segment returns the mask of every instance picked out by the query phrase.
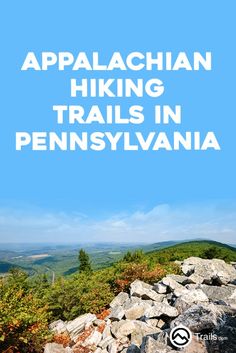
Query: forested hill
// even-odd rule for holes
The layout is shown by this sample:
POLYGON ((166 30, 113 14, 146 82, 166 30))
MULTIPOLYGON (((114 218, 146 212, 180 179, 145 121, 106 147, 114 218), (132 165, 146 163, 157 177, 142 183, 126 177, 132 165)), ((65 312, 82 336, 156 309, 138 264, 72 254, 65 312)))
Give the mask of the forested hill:
POLYGON ((191 256, 195 256, 208 259, 217 258, 223 259, 227 262, 236 261, 236 248, 219 242, 206 240, 201 240, 197 241, 186 242, 174 245, 163 249, 150 251, 147 254, 148 257, 160 263, 169 262, 167 261, 183 260, 191 256))
POLYGON ((141 244, 93 244, 85 246, 81 244, 53 246, 39 245, 33 247, 32 249, 28 247, 15 251, 0 251, 0 275, 6 274, 11 268, 15 267, 27 271, 28 274, 33 275, 45 273, 49 276, 54 272, 57 276, 61 275, 66 276, 78 272, 78 252, 80 248, 84 248, 89 255, 91 260, 93 270, 96 270, 108 267, 122 259, 127 251, 132 253, 138 249, 142 250, 148 260, 150 257, 155 262, 163 263, 176 260, 182 260, 191 256, 197 256, 205 258, 221 258, 228 262, 231 261, 236 261, 236 248, 218 242, 210 241, 181 241, 168 241, 145 245, 141 244))

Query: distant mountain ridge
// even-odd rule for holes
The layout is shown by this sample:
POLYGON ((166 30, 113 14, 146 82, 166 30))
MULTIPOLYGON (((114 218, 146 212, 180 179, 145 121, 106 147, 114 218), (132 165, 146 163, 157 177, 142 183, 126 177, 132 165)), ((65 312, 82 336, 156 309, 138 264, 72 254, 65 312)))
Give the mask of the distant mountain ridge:
POLYGON ((212 259, 213 258, 219 258, 229 262, 232 261, 236 261, 236 248, 226 244, 211 240, 194 240, 192 241, 179 243, 159 250, 153 250, 148 252, 146 256, 152 257, 154 261, 161 262, 179 260, 183 260, 187 258, 192 256, 212 259))
MULTIPOLYGON (((230 245, 211 240, 198 240, 167 241, 150 244, 116 244, 112 243, 96 244, 87 244, 84 248, 90 255, 94 269, 105 268, 109 266, 113 263, 121 259, 127 251, 133 251, 136 249, 142 249, 146 256, 153 257, 153 260, 159 262, 167 261, 182 260, 188 257, 193 256, 205 257, 210 256, 222 258, 228 261, 236 261, 236 248, 230 245)), ((50 271, 54 271, 60 275, 68 275, 77 271, 78 265, 78 249, 84 246, 82 244, 66 245, 47 245, 43 244, 41 248, 38 243, 36 247, 32 243, 32 251, 28 243, 25 252, 17 245, 16 247, 17 251, 10 250, 0 250, 0 273, 6 273, 13 267, 20 268, 30 273, 44 273, 50 271), (49 256, 41 259, 33 258, 31 255, 39 254, 47 252, 49 256)), ((11 244, 13 249, 15 244, 11 244)))

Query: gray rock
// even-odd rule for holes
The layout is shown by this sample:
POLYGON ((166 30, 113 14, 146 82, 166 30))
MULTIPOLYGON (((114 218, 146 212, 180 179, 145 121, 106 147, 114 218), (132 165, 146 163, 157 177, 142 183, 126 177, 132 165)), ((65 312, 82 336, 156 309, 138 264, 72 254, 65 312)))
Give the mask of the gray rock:
POLYGON ((110 307, 113 308, 120 305, 123 305, 125 301, 129 298, 129 295, 128 294, 124 292, 120 292, 112 301, 110 304, 110 307))
POLYGON ((103 324, 105 324, 105 320, 97 319, 93 322, 93 325, 98 326, 99 326, 103 324))
POLYGON ((158 325, 158 321, 160 320, 156 319, 146 319, 145 317, 145 321, 147 325, 155 327, 159 327, 160 328, 158 325))
POLYGON ((98 344, 100 348, 105 349, 110 345, 115 342, 114 338, 112 336, 108 336, 104 339, 102 339, 102 342, 101 340, 99 344, 98 344))
POLYGON ((126 300, 123 305, 124 310, 126 310, 130 308, 135 304, 137 303, 141 303, 144 301, 141 298, 133 296, 132 296, 126 300))
POLYGON ((74 320, 70 321, 66 324, 66 328, 72 340, 76 340, 77 339, 79 334, 86 328, 89 326, 97 319, 95 315, 89 313, 81 316, 80 316, 74 320))
POLYGON ((216 306, 219 311, 225 314, 225 317, 223 314, 223 320, 227 315, 227 317, 230 316, 235 316, 235 324, 236 322, 236 309, 231 306, 222 305, 218 305, 218 303, 216 306))
POLYGON ((155 339, 156 341, 162 345, 166 346, 170 345, 169 333, 167 333, 171 330, 166 331, 164 330, 160 330, 160 332, 156 334, 151 335, 151 337, 155 339))
POLYGON ((224 308, 227 308, 227 312, 225 311, 224 313, 222 322, 212 331, 212 334, 217 336, 219 340, 211 340, 208 342, 208 346, 209 352, 213 353, 217 352, 224 353, 235 353, 236 351, 236 311, 231 308, 224 306, 224 308))
POLYGON ((59 334, 66 333, 67 331, 66 323, 65 322, 61 320, 58 320, 53 322, 49 325, 49 329, 57 334, 59 334))
POLYGON ((108 353, 117 353, 117 351, 119 344, 118 342, 115 342, 111 343, 108 347, 108 353))
POLYGON ((170 306, 169 304, 163 303, 157 303, 156 305, 150 308, 145 311, 145 316, 148 318, 157 318, 163 316, 173 317, 177 317, 179 314, 178 310, 174 307, 170 306))
POLYGON ((128 353, 140 353, 140 348, 133 344, 132 344, 128 347, 127 352, 128 353))
POLYGON ((216 302, 222 302, 222 301, 228 304, 232 304, 235 303, 236 305, 236 287, 232 286, 217 286, 201 285, 201 289, 207 296, 211 301, 216 302))
POLYGON ((157 324, 157 328, 158 326, 161 330, 165 325, 167 323, 164 323, 166 322, 161 319, 159 319, 157 324))
POLYGON ((218 325, 222 318, 222 312, 218 310, 214 304, 203 304, 199 305, 195 304, 178 317, 171 322, 171 328, 179 325, 183 325, 189 328, 193 332, 200 332, 203 330, 210 330, 214 328, 218 325))
POLYGON ((206 278, 195 273, 194 273, 192 274, 191 274, 189 278, 191 279, 193 283, 197 284, 206 283, 210 283, 212 282, 212 278, 209 276, 206 278))
POLYGON ((167 301, 168 302, 172 301, 173 298, 173 294, 175 293, 168 293, 167 295, 166 293, 165 299, 164 297, 163 301, 164 303, 166 299, 167 301))
POLYGON ((179 266, 181 266, 183 263, 183 261, 176 260, 173 262, 179 266))
POLYGON ((167 293, 167 286, 161 283, 156 283, 155 285, 154 283, 153 290, 154 290, 158 293, 160 294, 164 294, 167 293))
POLYGON ((182 350, 181 349, 181 353, 208 353, 208 351, 206 343, 204 340, 199 340, 197 337, 193 335, 192 337, 192 341, 191 342, 187 347, 182 350))
POLYGON ((125 312, 122 306, 117 306, 113 307, 111 312, 109 316, 107 317, 111 319, 111 321, 120 320, 124 317, 125 313, 125 312))
POLYGON ((236 270, 236 262, 230 262, 230 263, 236 270))
POLYGON ((190 257, 186 259, 182 262, 181 268, 183 273, 187 276, 191 275, 194 271, 196 265, 197 267, 202 259, 198 257, 190 257))
POLYGON ((141 353, 169 353, 174 352, 171 348, 164 344, 159 342, 153 338, 149 336, 150 337, 145 337, 141 346, 141 353))
POLYGON ((183 288, 178 288, 173 291, 173 293, 175 297, 179 297, 181 296, 189 293, 189 289, 183 286, 181 287, 183 288))
POLYGON ((160 302, 161 301, 163 300, 164 296, 164 295, 159 294, 155 291, 153 290, 153 286, 150 285, 143 282, 139 280, 136 280, 131 284, 130 291, 131 296, 135 296, 139 297, 143 299, 149 299, 160 302))
POLYGON ((101 353, 102 351, 103 350, 99 347, 93 352, 96 353, 101 353))
POLYGON ((64 348, 63 345, 55 343, 47 343, 44 349, 44 353, 73 353, 72 349, 69 347, 64 348))
MULTIPOLYGON (((156 301, 149 299, 150 300, 146 299, 147 300, 143 299, 142 298, 141 303, 144 304, 151 306, 155 305, 156 302, 159 302, 159 300, 157 301, 156 301)), ((160 301, 164 300, 166 296, 167 295, 160 295, 159 299, 161 300, 160 301)))
POLYGON ((111 336, 111 329, 109 325, 106 325, 103 331, 102 335, 102 339, 104 339, 109 336, 111 336))
POLYGON ((133 321, 131 320, 122 320, 118 322, 113 322, 111 327, 111 331, 114 336, 118 339, 125 337, 131 334, 135 329, 136 328, 133 321))
POLYGON ((192 283, 190 284, 185 285, 185 288, 189 290, 197 289, 200 288, 200 284, 192 283))
POLYGON ((168 287, 171 291, 174 291, 176 289, 181 289, 184 287, 180 284, 170 276, 166 276, 168 277, 164 277, 161 281, 161 283, 168 287))
POLYGON ((189 278, 189 277, 181 275, 177 275, 171 274, 172 275, 167 275, 167 278, 171 278, 172 279, 178 283, 182 285, 184 285, 192 283, 192 282, 189 278))
POLYGON ((236 280, 236 270, 232 265, 226 264, 223 260, 217 259, 213 259, 212 262, 212 271, 214 272, 217 282, 222 285, 229 283, 234 283, 236 280))
POLYGON ((84 341, 83 345, 86 346, 98 346, 98 345, 102 339, 102 335, 99 331, 95 330, 94 330, 90 336, 84 341))
POLYGON ((143 336, 144 337, 148 335, 154 335, 160 332, 160 329, 156 327, 150 326, 148 325, 144 322, 136 320, 137 321, 133 321, 135 328, 135 329, 131 334, 131 344, 136 344, 134 345, 140 346, 143 340, 143 336))
POLYGON ((125 316, 127 319, 134 320, 141 318, 144 314, 147 309, 151 308, 151 305, 147 303, 144 302, 146 301, 141 301, 140 303, 136 303, 132 305, 132 306, 125 310, 125 316))
POLYGON ((140 345, 144 336, 151 334, 155 334, 159 332, 160 332, 160 328, 154 327, 148 325, 144 322, 137 320, 122 320, 119 322, 114 322, 112 325, 111 331, 113 335, 117 339, 121 339, 130 335, 131 335, 131 344, 140 345))
POLYGON ((120 343, 124 345, 128 343, 129 342, 129 338, 124 336, 125 337, 120 338, 119 341, 120 343))
POLYGON ((175 308, 181 313, 183 312, 194 304, 197 303, 206 303, 209 301, 208 298, 204 292, 200 289, 195 289, 197 290, 190 290, 186 293, 177 298, 177 299, 175 303, 175 308))
POLYGON ((182 269, 183 273, 190 277, 191 280, 196 283, 200 283, 211 284, 215 283, 220 284, 226 284, 230 282, 233 283, 236 279, 236 269, 231 265, 227 264, 222 260, 216 259, 208 260, 195 257, 191 257, 183 261, 182 269))

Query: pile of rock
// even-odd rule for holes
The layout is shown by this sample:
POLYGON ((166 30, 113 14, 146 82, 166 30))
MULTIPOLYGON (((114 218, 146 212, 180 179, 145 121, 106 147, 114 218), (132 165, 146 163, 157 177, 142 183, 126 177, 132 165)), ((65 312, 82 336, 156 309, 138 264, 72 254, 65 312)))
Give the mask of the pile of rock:
POLYGON ((236 353, 236 269, 222 260, 215 259, 208 260, 192 257, 181 263, 183 275, 169 275, 152 286, 139 280, 134 281, 131 285, 129 294, 122 292, 110 303, 110 314, 103 320, 99 320, 94 314, 85 314, 69 322, 57 321, 50 324, 50 329, 57 334, 67 334, 71 341, 68 347, 55 343, 46 344, 44 353, 104 353, 169 353, 179 351, 170 341, 169 336, 170 330, 177 326, 183 325, 189 328, 193 334, 192 342, 181 352, 188 353, 220 352, 231 353, 236 353))

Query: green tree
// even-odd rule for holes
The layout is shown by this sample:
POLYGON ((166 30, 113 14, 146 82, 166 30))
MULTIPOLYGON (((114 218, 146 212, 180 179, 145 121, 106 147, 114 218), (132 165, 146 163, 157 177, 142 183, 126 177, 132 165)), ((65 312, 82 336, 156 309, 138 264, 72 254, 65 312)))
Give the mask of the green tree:
POLYGON ((139 249, 141 250, 135 250, 133 254, 133 261, 137 263, 140 263, 144 261, 145 259, 145 254, 144 256, 143 250, 139 249))
POLYGON ((203 256, 201 257, 208 259, 210 259, 222 257, 221 255, 222 255, 220 250, 222 249, 219 249, 215 246, 211 246, 213 247, 210 247, 205 250, 204 249, 203 256))
POLYGON ((135 250, 132 254, 129 250, 125 255, 124 254, 123 261, 127 262, 131 262, 140 263, 144 261, 145 260, 145 256, 142 250, 135 250))
POLYGON ((129 251, 127 251, 123 258, 123 261, 128 262, 132 262, 132 253, 129 251))
POLYGON ((90 259, 88 254, 82 249, 80 249, 78 259, 79 257, 79 270, 80 274, 82 272, 90 272, 92 271, 90 259))

